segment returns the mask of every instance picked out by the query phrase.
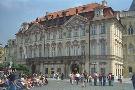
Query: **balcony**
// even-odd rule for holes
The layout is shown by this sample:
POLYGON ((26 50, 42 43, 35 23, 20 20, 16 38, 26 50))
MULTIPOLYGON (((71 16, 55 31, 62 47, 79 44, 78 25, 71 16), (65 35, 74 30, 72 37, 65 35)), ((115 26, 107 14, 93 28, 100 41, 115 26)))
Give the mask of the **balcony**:
POLYGON ((123 60, 124 59, 115 55, 92 55, 91 54, 90 59, 97 60, 115 60, 113 59, 117 60, 115 59, 119 60, 123 60))
POLYGON ((38 62, 43 61, 62 61, 60 60, 69 61, 81 61, 85 60, 86 57, 81 55, 77 56, 63 56, 49 57, 40 57, 28 58, 27 57, 26 62, 31 62, 32 61, 37 62, 40 61, 38 62))

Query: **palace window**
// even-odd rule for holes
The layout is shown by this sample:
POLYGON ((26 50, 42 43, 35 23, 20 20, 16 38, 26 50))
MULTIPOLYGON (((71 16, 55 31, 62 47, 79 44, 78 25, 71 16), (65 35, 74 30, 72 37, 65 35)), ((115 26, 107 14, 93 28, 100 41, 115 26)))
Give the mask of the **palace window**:
POLYGON ((99 54, 104 55, 106 54, 106 44, 105 40, 101 40, 100 43, 101 53, 99 54))
POLYGON ((94 25, 92 26, 91 35, 96 35, 96 25, 94 25))
POLYGON ((52 39, 56 39, 56 32, 54 32, 56 31, 52 32, 53 36, 52 39))
POLYGON ((42 57, 42 45, 39 45, 39 57, 42 57))
POLYGON ((48 56, 47 55, 47 52, 45 44, 44 45, 44 57, 48 56))
POLYGON ((45 74, 48 74, 48 68, 45 68, 45 74))
POLYGON ((105 24, 106 23, 102 23, 100 26, 101 30, 101 34, 105 34, 106 33, 105 24))
POLYGON ((96 55, 97 48, 97 44, 96 41, 92 41, 91 43, 91 47, 90 51, 91 49, 91 54, 94 55, 96 55))
POLYGON ((128 30, 128 34, 131 35, 132 35, 134 30, 133 29, 130 25, 130 28, 128 30))
POLYGON ((83 36, 85 36, 86 32, 85 34, 85 28, 84 24, 83 24, 79 26, 80 35, 83 36))
POLYGON ((37 34, 35 34, 35 43, 37 40, 37 34))
POLYGON ((62 30, 59 30, 58 34, 59 32, 59 39, 62 39, 63 34, 62 30))
POLYGON ((85 55, 85 45, 81 45, 81 55, 85 55))
POLYGON ((133 44, 130 43, 128 47, 128 50, 129 54, 133 54, 134 52, 134 48, 133 44))
POLYGON ((51 56, 49 55, 50 53, 50 48, 48 46, 46 52, 47 50, 47 57, 51 56))
POLYGON ((74 37, 78 37, 79 35, 78 34, 78 30, 74 30, 74 37))
POLYGON ((70 46, 67 46, 67 56, 70 56, 71 52, 70 51, 70 46))
POLYGON ((43 33, 41 32, 40 36, 40 40, 41 42, 44 37, 43 33))
POLYGON ((47 40, 50 40, 50 32, 48 32, 47 35, 47 40))
POLYGON ((129 73, 132 73, 132 67, 129 67, 129 73))
POLYGON ((30 54, 29 52, 29 58, 32 58, 32 46, 29 46, 29 50, 30 54))
POLYGON ((68 30, 67 33, 67 38, 71 38, 71 30, 68 30))
POLYGON ((36 57, 36 46, 34 49, 34 57, 36 57))
POLYGON ((62 56, 62 47, 58 47, 58 56, 62 56))
POLYGON ((52 57, 55 57, 56 56, 55 47, 52 47, 52 57))
POLYGON ((24 48, 20 47, 20 59, 23 59, 23 49, 24 48))

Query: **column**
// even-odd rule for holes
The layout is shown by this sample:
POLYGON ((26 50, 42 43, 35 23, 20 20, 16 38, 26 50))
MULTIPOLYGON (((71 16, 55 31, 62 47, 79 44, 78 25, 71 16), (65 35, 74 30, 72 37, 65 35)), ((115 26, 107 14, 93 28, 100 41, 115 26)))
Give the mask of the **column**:
POLYGON ((40 72, 44 74, 45 73, 45 69, 44 68, 43 62, 41 62, 40 65, 40 72))

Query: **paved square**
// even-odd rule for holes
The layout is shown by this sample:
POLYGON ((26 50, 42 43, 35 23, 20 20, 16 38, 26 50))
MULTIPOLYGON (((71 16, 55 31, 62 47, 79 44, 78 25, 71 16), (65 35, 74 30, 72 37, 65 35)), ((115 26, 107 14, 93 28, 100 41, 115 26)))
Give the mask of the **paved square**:
POLYGON ((132 83, 126 83, 120 84, 116 82, 113 86, 91 86, 87 83, 86 87, 82 87, 80 82, 79 85, 76 85, 76 83, 73 85, 70 84, 69 81, 65 80, 64 81, 60 80, 49 80, 49 84, 45 86, 41 87, 36 87, 31 90, 133 90, 132 83))

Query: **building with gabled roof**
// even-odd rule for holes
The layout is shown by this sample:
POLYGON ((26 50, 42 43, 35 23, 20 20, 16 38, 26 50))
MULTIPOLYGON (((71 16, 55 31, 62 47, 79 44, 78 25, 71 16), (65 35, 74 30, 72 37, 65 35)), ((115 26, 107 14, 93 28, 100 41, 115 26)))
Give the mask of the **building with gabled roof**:
POLYGON ((32 72, 32 73, 36 73, 41 72, 46 74, 49 76, 53 76, 54 73, 63 73, 67 78, 70 73, 77 73, 77 72, 81 73, 85 71, 86 72, 90 74, 94 74, 95 72, 109 74, 107 73, 111 73, 114 74, 116 78, 117 77, 123 74, 123 65, 122 36, 122 32, 124 28, 117 17, 117 13, 113 11, 113 9, 112 8, 107 6, 106 2, 105 0, 101 3, 103 4, 94 3, 85 5, 56 12, 49 13, 46 15, 42 17, 40 17, 33 21, 29 23, 23 23, 20 29, 16 34, 17 46, 17 60, 16 62, 20 64, 24 64, 28 65, 32 72))

